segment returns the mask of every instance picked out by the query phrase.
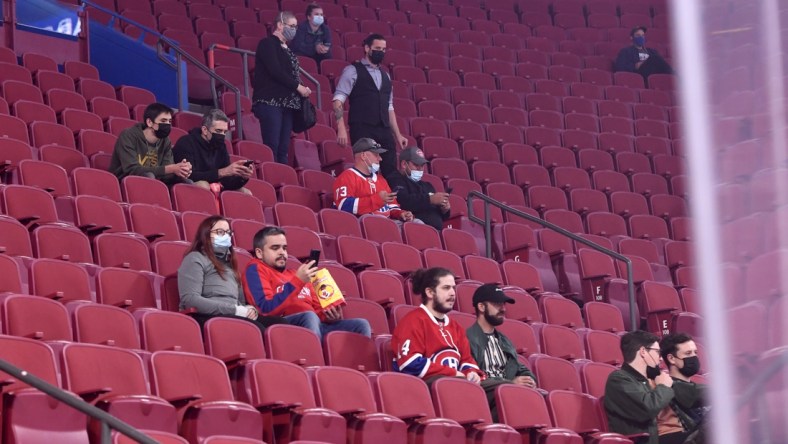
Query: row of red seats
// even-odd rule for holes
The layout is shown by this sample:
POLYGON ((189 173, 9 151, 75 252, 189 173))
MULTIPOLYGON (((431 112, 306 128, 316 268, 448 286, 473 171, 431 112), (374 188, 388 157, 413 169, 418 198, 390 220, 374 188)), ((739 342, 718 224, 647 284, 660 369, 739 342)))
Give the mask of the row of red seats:
MULTIPOLYGON (((595 397, 558 389, 547 396, 547 404, 536 391, 509 385, 497 395, 502 422, 514 426, 492 425, 483 390, 467 381, 444 380, 433 384, 432 398, 425 384, 413 377, 388 372, 368 377, 354 370, 332 367, 318 367, 311 377, 296 365, 253 358, 237 367, 229 379, 226 365, 216 358, 180 352, 158 351, 150 357, 150 377, 138 355, 121 349, 83 344, 66 344, 57 355, 63 360, 64 380, 59 384, 55 355, 45 344, 20 338, 2 337, 4 357, 42 376, 46 381, 70 390, 91 401, 96 380, 112 395, 138 395, 106 398, 106 408, 140 428, 179 433, 193 441, 220 433, 272 440, 317 437, 344 442, 346 433, 373 442, 382 438, 405 443, 408 426, 398 417, 413 422, 412 405, 418 405, 418 422, 410 424, 414 434, 438 433, 461 440, 466 434, 476 442, 520 442, 520 432, 528 435, 535 419, 544 424, 564 426, 585 434, 589 424, 605 430, 604 419, 595 397), (376 414, 355 417, 346 427, 344 418, 328 408, 341 412, 364 410, 368 413, 383 411, 395 416, 376 414), (292 433, 283 433, 264 419, 271 416, 286 424, 293 424, 292 433), (201 393, 200 400, 181 403, 184 394, 201 393), (568 413, 580 407, 586 413, 579 418, 568 413), (474 426, 465 430, 458 424, 464 424, 474 417, 474 426), (281 407, 283 403, 302 406, 297 410, 281 407), (229 422, 225 415, 230 411, 235 412, 229 422), (272 373, 278 374, 276 379, 265 377, 272 373), (527 406, 528 415, 523 415, 523 406, 527 406), (437 414, 448 419, 434 419, 437 414)), ((18 393, 7 405, 10 422, 5 426, 13 431, 20 421, 14 414, 28 408, 41 408, 37 430, 49 430, 55 423, 63 430, 86 435, 83 420, 79 415, 62 415, 54 422, 56 404, 45 408, 42 397, 31 391, 18 393)), ((550 428, 539 431, 554 440, 575 436, 572 431, 550 428)), ((596 372, 602 376, 607 368, 596 372)))

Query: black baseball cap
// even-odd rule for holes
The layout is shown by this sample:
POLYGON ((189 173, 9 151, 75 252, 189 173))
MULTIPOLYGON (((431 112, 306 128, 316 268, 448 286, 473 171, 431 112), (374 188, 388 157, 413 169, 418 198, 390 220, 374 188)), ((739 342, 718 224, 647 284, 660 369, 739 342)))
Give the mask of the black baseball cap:
POLYGON ((408 161, 412 162, 416 165, 420 166, 429 162, 424 156, 423 151, 417 147, 409 147, 400 152, 399 157, 400 162, 403 161, 408 161))
POLYGON ((361 138, 354 144, 352 150, 354 154, 362 153, 369 151, 379 154, 385 153, 387 150, 382 148, 376 141, 370 138, 361 138))
POLYGON ((494 302, 498 303, 502 302, 515 304, 515 300, 505 295, 502 289, 496 284, 484 284, 476 289, 473 295, 472 302, 474 306, 481 302, 494 302))

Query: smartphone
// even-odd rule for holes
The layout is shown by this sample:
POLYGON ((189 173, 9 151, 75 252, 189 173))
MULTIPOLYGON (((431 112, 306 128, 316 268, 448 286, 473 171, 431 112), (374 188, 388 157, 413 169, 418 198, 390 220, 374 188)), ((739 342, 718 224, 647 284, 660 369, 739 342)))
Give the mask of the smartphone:
POLYGON ((307 262, 310 261, 314 261, 314 267, 317 267, 321 253, 321 251, 316 249, 312 249, 310 252, 309 258, 307 262))
POLYGON ((252 167, 254 164, 254 160, 248 160, 244 162, 244 166, 248 167, 252 167))
POLYGON ((449 194, 451 194, 453 189, 451 187, 447 187, 446 189, 445 187, 445 192, 449 194))

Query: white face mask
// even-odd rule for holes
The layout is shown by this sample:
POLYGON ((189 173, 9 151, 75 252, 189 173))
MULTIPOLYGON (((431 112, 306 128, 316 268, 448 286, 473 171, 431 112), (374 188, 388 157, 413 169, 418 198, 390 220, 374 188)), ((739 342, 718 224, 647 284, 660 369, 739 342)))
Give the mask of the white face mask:
POLYGON ((369 168, 371 174, 374 174, 378 172, 380 168, 380 164, 378 163, 372 163, 368 161, 367 161, 369 168))
POLYGON ((225 234, 223 235, 218 235, 213 238, 213 246, 216 248, 228 248, 232 246, 232 240, 230 234, 225 234))
POLYGON ((324 22, 324 17, 322 16, 314 16, 312 19, 312 21, 313 25, 318 26, 322 25, 324 22))
POLYGON ((409 176, 411 180, 415 182, 419 182, 422 178, 424 173, 423 171, 415 170, 411 170, 410 174, 409 176))

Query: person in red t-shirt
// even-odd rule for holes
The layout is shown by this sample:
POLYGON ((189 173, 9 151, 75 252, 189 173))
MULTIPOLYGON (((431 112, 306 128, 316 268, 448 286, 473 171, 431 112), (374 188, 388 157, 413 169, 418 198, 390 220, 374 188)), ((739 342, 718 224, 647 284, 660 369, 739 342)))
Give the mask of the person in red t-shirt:
POLYGON ((465 330, 456 322, 451 320, 447 314, 451 311, 455 300, 455 277, 448 269, 436 267, 428 269, 419 269, 412 274, 413 294, 422 294, 422 305, 399 321, 393 333, 391 344, 395 355, 394 370, 420 377, 430 384, 436 379, 442 377, 461 377, 478 384, 485 378, 485 374, 478 366, 471 353, 465 330))
POLYGON ((273 316, 284 316, 289 323, 311 329, 320 339, 329 332, 336 330, 355 332, 371 338, 371 327, 366 319, 343 319, 341 307, 322 308, 318 299, 317 293, 310 282, 318 269, 311 260, 303 264, 296 270, 286 270, 287 258, 287 241, 285 231, 278 227, 266 227, 256 233, 253 242, 255 258, 250 261, 243 274, 244 293, 248 303, 256 307, 263 314, 273 316))
POLYGON ((334 204, 337 209, 361 216, 367 214, 374 214, 405 222, 413 221, 413 214, 409 211, 402 210, 396 199, 397 193, 392 191, 386 180, 379 172, 381 158, 380 154, 386 151, 375 140, 368 138, 361 138, 353 146, 355 166, 342 172, 335 180, 333 187, 334 204))

